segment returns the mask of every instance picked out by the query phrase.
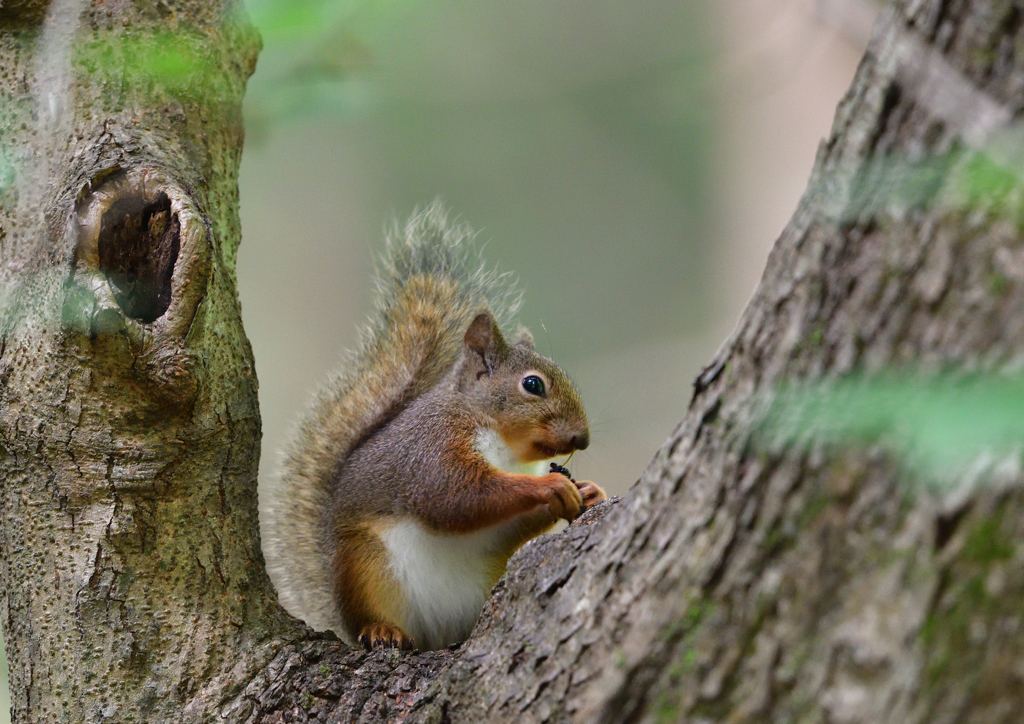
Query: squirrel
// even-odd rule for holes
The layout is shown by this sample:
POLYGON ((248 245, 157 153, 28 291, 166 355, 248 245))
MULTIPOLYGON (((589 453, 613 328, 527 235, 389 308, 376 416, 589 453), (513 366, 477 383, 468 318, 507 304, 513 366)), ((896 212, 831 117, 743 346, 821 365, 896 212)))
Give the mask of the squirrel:
POLYGON ((506 275, 487 270, 472 249, 473 232, 465 225, 449 223, 444 207, 435 202, 386 235, 386 249, 378 275, 376 305, 358 347, 328 381, 301 422, 264 507, 263 530, 267 567, 284 607, 316 630, 331 630, 348 643, 377 647, 439 649, 467 638, 510 556, 525 542, 551 529, 558 519, 571 520, 607 495, 594 482, 571 480, 566 469, 555 465, 545 474, 545 461, 589 447, 589 427, 580 397, 564 371, 537 350, 525 327, 507 340, 500 327, 516 312, 521 298, 506 275))

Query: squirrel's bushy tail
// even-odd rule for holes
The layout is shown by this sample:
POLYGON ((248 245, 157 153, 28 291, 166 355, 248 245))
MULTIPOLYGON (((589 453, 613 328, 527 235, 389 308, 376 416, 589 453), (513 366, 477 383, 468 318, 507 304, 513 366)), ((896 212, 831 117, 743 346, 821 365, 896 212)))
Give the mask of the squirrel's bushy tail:
POLYGON ((358 348, 346 356, 340 369, 325 384, 302 419, 283 458, 280 473, 268 488, 261 506, 262 541, 268 569, 284 608, 318 630, 330 629, 344 636, 344 628, 332 596, 324 538, 325 520, 330 509, 331 489, 340 465, 366 436, 400 411, 411 400, 436 385, 457 360, 465 331, 475 314, 489 310, 501 324, 517 310, 520 299, 509 276, 485 269, 472 244, 474 234, 467 225, 450 223, 443 207, 438 201, 412 216, 402 229, 396 223, 387 233, 386 251, 379 265, 375 305, 368 324, 362 331, 358 348))

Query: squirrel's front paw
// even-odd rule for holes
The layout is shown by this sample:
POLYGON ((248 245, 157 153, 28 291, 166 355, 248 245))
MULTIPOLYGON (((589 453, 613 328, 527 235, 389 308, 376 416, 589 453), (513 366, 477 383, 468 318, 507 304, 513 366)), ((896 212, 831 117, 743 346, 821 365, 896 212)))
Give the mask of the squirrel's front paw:
POLYGON ((607 499, 605 491, 595 483, 591 481, 580 481, 575 483, 582 497, 584 510, 586 510, 598 503, 607 499))
POLYGON ((552 473, 541 478, 544 485, 544 500, 547 504, 552 515, 570 521, 576 518, 583 511, 583 497, 576 484, 563 474, 559 473, 552 473))
POLYGON ((399 627, 388 624, 371 624, 363 627, 358 637, 359 643, 368 650, 380 648, 397 648, 405 650, 414 650, 415 642, 413 638, 406 635, 399 627))

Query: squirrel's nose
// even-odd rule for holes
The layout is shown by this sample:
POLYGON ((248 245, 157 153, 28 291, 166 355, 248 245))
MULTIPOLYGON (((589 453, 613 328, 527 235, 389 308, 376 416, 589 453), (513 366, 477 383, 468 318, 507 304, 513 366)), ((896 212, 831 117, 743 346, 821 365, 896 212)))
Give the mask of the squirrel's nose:
POLYGON ((589 445, 589 432, 583 432, 573 436, 572 443, 575 449, 580 450, 586 449, 589 445))

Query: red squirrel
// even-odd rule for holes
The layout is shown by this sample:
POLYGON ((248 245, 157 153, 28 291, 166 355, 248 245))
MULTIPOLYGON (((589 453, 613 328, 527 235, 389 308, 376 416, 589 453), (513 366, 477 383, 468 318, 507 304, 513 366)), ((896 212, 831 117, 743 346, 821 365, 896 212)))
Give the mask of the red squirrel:
POLYGON ((580 397, 565 373, 553 361, 537 352, 525 328, 507 341, 498 320, 512 315, 520 300, 506 276, 488 271, 475 259, 468 227, 450 224, 437 202, 408 221, 403 233, 390 235, 379 278, 377 305, 358 348, 325 386, 301 423, 264 510, 264 547, 269 571, 285 608, 318 630, 330 629, 349 642, 375 647, 438 649, 467 638, 487 596, 504 571, 509 557, 526 541, 549 530, 559 518, 571 520, 607 495, 592 481, 575 482, 560 471, 545 472, 545 461, 589 446, 588 423, 580 397))

